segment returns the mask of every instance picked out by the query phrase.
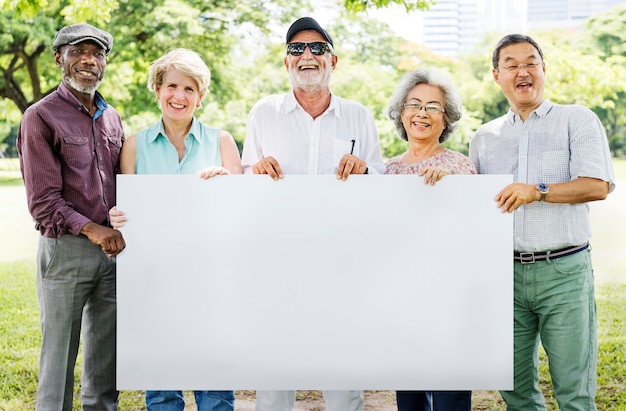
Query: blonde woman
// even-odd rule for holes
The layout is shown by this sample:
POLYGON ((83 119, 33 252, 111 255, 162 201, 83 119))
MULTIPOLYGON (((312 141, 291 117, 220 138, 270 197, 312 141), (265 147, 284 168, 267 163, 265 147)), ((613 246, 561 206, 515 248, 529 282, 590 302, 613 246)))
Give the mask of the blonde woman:
MULTIPOLYGON (((195 117, 194 113, 206 95, 210 80, 210 71, 200 56, 189 49, 175 49, 155 61, 150 68, 148 86, 150 90, 155 92, 156 98, 162 113, 162 118, 158 123, 131 136, 124 143, 121 154, 121 172, 127 174, 197 174, 206 179, 217 175, 232 174, 242 174, 242 169, 238 150, 233 138, 228 132, 204 125, 195 117)), ((194 391, 198 411, 233 411, 235 398, 233 391, 194 391)), ((182 391, 155 391, 147 390, 146 395, 147 411, 184 411, 185 405, 182 391)), ((122 211, 113 208, 110 213, 113 226, 119 229, 126 220, 122 211)))

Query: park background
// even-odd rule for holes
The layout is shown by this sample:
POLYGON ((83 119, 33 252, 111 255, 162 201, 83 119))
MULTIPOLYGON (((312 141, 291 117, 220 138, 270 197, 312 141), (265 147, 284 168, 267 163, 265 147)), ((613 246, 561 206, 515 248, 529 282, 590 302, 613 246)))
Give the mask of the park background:
MULTIPOLYGON (((0 410, 18 410, 34 408, 40 338, 35 283, 36 233, 27 211, 16 155, 15 138, 23 110, 56 88, 61 77, 49 48, 55 33, 63 25, 86 21, 112 32, 115 41, 100 92, 123 116, 126 133, 131 134, 159 120, 159 109, 146 85, 149 64, 172 47, 188 47, 202 54, 213 73, 210 93, 196 116, 204 123, 230 131, 241 148, 248 111, 259 98, 268 94, 288 91, 290 87, 283 63, 285 30, 296 17, 321 13, 337 16, 325 25, 333 37, 339 62, 330 85, 335 94, 359 101, 371 110, 376 121, 385 158, 404 152, 407 144, 397 138, 386 112, 387 103, 402 74, 419 67, 436 67, 451 74, 464 100, 464 115, 457 133, 446 146, 466 153, 469 141, 478 125, 504 114, 509 106, 491 76, 491 51, 503 33, 489 32, 474 49, 453 59, 439 56, 423 46, 397 36, 391 26, 374 17, 378 8, 393 3, 416 9, 426 9, 428 1, 390 0, 363 1, 351 0, 317 8, 308 0, 248 1, 109 0, 98 2, 80 1, 2 0, 0 20, 0 156, 0 196, 0 410)), ((622 159, 626 140, 626 3, 587 19, 579 30, 549 30, 530 32, 543 48, 547 66, 546 97, 556 103, 577 103, 589 107, 599 116, 606 130, 617 173, 617 190, 605 201, 591 204, 593 237, 592 242, 600 325, 599 410, 626 410, 626 263, 626 220, 624 188, 626 181, 626 160, 622 159)), ((474 409, 496 410, 505 409, 497 393, 475 393, 474 409)), ((143 409, 141 392, 126 392, 121 395, 120 409, 143 409)), ((550 393, 546 359, 542 355, 542 385, 552 410, 557 408, 550 393)), ((302 398, 313 402, 320 394, 313 392, 302 398)), ((371 332, 393 333, 383 328, 371 332)))

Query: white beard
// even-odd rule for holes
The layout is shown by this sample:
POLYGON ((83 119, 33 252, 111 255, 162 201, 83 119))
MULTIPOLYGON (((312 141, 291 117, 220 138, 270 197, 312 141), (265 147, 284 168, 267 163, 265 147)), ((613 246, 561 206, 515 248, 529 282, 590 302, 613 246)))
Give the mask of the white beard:
POLYGON ((65 65, 65 61, 63 58, 62 65, 62 75, 63 81, 67 83, 71 87, 75 90, 81 93, 91 95, 95 93, 103 79, 103 72, 96 83, 92 85, 88 85, 78 80, 74 75, 65 65))
POLYGON ((82 83, 71 76, 64 76, 64 81, 71 87, 77 91, 84 94, 94 94, 98 88, 101 82, 101 80, 94 84, 89 86, 82 83))
POLYGON ((302 71, 297 67, 291 66, 288 70, 289 77, 292 85, 295 89, 301 90, 305 92, 318 92, 329 87, 331 74, 332 70, 328 69, 323 69, 307 71, 307 70, 302 71))

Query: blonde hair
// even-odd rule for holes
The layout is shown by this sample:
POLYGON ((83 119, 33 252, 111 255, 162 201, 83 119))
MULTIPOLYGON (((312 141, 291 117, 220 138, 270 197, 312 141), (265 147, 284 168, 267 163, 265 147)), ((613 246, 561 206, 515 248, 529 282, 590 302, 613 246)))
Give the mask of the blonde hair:
POLYGON ((166 72, 173 68, 185 75, 195 80, 198 86, 200 96, 202 101, 208 92, 211 76, 209 69, 199 54, 191 50, 182 48, 178 48, 171 51, 161 57, 152 64, 149 70, 148 89, 154 92, 163 84, 163 79, 166 72))

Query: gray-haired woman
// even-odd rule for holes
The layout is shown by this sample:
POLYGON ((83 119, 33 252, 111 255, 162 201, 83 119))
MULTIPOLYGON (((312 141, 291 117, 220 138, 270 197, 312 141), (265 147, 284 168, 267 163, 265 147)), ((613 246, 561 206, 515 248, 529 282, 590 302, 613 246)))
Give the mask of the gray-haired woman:
MULTIPOLYGON (((419 69, 409 73, 402 79, 390 101, 388 112, 390 119, 394 121, 399 137, 409 142, 408 150, 404 153, 388 160, 386 174, 416 174, 424 177, 425 183, 433 185, 444 176, 450 174, 476 174, 476 170, 468 157, 458 152, 445 148, 441 143, 449 139, 456 128, 462 112, 461 98, 448 77, 442 73, 431 69, 419 69)), ((471 391, 396 391, 398 411, 471 411, 471 391)))

